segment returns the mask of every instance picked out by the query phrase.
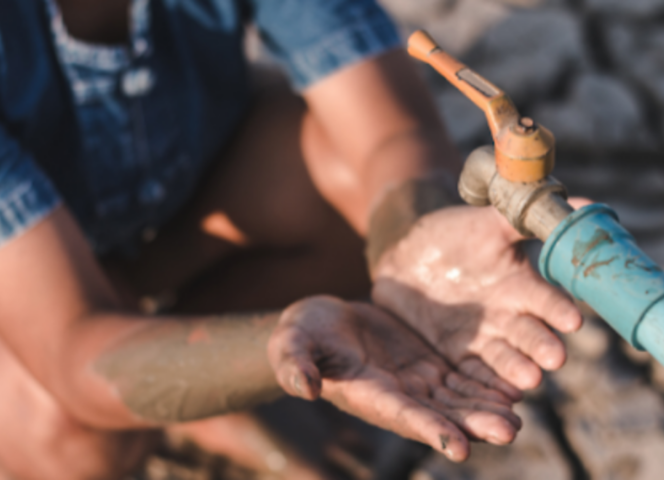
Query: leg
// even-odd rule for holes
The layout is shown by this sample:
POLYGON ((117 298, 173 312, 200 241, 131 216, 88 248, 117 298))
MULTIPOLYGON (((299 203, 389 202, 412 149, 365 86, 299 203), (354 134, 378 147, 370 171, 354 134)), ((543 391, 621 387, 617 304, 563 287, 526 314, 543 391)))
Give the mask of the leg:
POLYGON ((333 164, 334 153, 308 115, 303 101, 291 93, 282 81, 265 84, 255 97, 255 103, 231 146, 225 151, 190 205, 159 233, 155 241, 147 245, 137 261, 108 262, 109 267, 139 295, 153 295, 170 290, 179 290, 183 295, 178 309, 188 312, 217 312, 225 310, 281 307, 301 297, 317 293, 327 293, 350 297, 368 295, 369 287, 361 239, 320 194, 319 190, 325 191, 327 197, 348 196, 350 190, 342 175, 320 175, 320 163, 333 164), (313 164, 317 174, 316 187, 307 168, 313 164))
POLYGON ((156 432, 101 432, 84 427, 72 418, 55 400, 25 369, 9 350, 0 342, 0 395, 2 402, 0 413, 1 434, 0 439, 0 480, 117 480, 136 468, 158 438, 156 432))
MULTIPOLYGON (((190 206, 161 232, 157 240, 147 246, 141 258, 135 262, 105 261, 109 272, 123 289, 131 287, 137 296, 184 288, 180 309, 201 312, 218 312, 231 309, 280 307, 305 295, 324 292, 348 296, 368 295, 369 282, 365 270, 361 240, 320 196, 310 179, 303 157, 300 138, 306 112, 303 103, 282 86, 271 84, 260 94, 243 128, 190 206)), ((117 479, 137 465, 149 450, 155 434, 147 432, 137 433, 98 432, 80 425, 29 375, 14 356, 0 343, 0 393, 3 399, 0 415, 0 463, 9 476, 20 479, 86 480, 117 479)), ((206 432, 199 425, 190 432, 211 449, 223 453, 228 442, 222 439, 216 447, 206 439, 220 437, 214 432, 224 428, 223 420, 214 419, 206 432)))
MULTIPOLYGON (((334 155, 318 131, 312 128, 304 104, 281 84, 271 84, 258 95, 255 106, 237 137, 190 206, 149 245, 138 262, 121 264, 122 273, 141 294, 153 294, 172 289, 179 290, 180 296, 176 309, 182 312, 211 313, 229 310, 279 308, 307 295, 329 293, 347 297, 368 296, 369 288, 361 239, 323 198, 312 180, 307 167, 314 162, 333 161, 334 155), (305 150, 312 158, 304 158, 302 145, 309 145, 305 150)), ((237 462, 260 471, 270 468, 269 459, 283 454, 286 461, 281 478, 298 479, 321 478, 272 436, 251 415, 239 414, 176 427, 171 433, 191 438, 206 449, 232 458, 237 462)), ((342 176, 336 182, 319 175, 325 181, 325 193, 349 189, 342 176)))

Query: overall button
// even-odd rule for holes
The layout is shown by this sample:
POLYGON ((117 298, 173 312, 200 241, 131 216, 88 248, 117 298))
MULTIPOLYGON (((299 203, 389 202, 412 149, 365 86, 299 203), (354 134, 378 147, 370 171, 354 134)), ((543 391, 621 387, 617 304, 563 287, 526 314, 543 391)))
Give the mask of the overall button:
POLYGON ((149 44, 146 39, 140 38, 136 40, 135 40, 133 46, 134 44, 134 51, 137 56, 141 56, 147 53, 149 49, 149 44))
POLYGON ((166 189, 159 181, 151 179, 146 181, 140 188, 138 195, 139 202, 145 206, 155 205, 163 201, 166 195, 166 189))
POLYGON ((154 75, 149 68, 144 67, 127 71, 122 78, 122 90, 126 96, 131 97, 145 95, 151 91, 154 85, 155 81, 154 75))

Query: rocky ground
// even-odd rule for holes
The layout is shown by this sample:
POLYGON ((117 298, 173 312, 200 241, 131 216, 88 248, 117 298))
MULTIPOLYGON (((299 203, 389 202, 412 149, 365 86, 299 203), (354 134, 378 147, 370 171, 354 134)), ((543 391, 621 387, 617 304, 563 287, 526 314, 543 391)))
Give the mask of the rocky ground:
MULTIPOLYGON (((610 204, 617 210, 623 224, 634 233, 642 246, 661 266, 664 260, 664 0, 381 0, 399 21, 405 38, 413 29, 424 27, 449 51, 509 93, 523 114, 528 115, 555 132, 558 150, 556 176, 568 186, 571 194, 584 195, 610 204)), ((649 357, 630 348, 588 310, 586 324, 579 333, 566 337, 570 352, 568 364, 558 372, 547 376, 543 386, 518 407, 526 426, 514 445, 504 448, 476 445, 471 461, 455 466, 434 453, 420 460, 422 452, 414 445, 384 436, 383 465, 373 478, 423 480, 582 480, 654 480, 664 477, 664 369, 649 357)), ((457 144, 465 153, 491 140, 481 112, 433 72, 422 66, 434 90, 438 105, 457 144)), ((244 478, 237 470, 234 474, 221 460, 206 460, 208 467, 163 456, 151 459, 148 477, 153 480, 211 480, 219 478, 244 478)), ((362 468, 355 478, 370 478, 362 468)))

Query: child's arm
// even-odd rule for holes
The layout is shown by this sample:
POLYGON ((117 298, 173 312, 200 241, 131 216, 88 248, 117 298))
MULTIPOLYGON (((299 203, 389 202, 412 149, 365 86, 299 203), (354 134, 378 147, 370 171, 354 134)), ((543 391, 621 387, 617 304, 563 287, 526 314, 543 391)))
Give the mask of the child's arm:
POLYGON ((549 330, 549 326, 567 333, 580 327, 581 315, 569 298, 538 277, 518 248, 521 236, 491 207, 483 208, 455 206, 455 182, 460 166, 458 154, 448 140, 431 98, 406 53, 398 49, 341 70, 304 91, 311 113, 305 124, 312 137, 328 141, 337 155, 313 162, 308 158, 310 170, 320 191, 368 241, 367 253, 375 283, 373 297, 375 301, 409 322, 454 363, 470 356, 479 356, 498 373, 518 388, 533 388, 542 377, 539 368, 554 369, 563 365, 565 354, 562 342, 549 330))

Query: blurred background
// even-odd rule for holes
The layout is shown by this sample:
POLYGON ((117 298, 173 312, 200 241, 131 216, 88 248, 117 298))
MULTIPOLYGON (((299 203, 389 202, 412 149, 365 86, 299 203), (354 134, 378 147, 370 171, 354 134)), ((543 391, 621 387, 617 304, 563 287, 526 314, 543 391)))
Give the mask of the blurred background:
MULTIPOLYGON (((557 166, 554 173, 572 193, 610 204, 649 255, 664 266, 664 4, 664 0, 380 0, 398 22, 404 38, 417 28, 426 28, 442 47, 506 91, 522 112, 552 130, 557 139, 557 166)), ((567 337, 569 360, 559 372, 547 375, 542 386, 516 408, 526 424, 514 445, 500 448, 476 444, 469 462, 457 466, 417 445, 377 431, 371 432, 380 448, 369 463, 358 462, 340 450, 327 452, 346 468, 341 478, 391 480, 583 480, 652 480, 664 478, 664 368, 642 353, 635 352, 587 310, 585 327, 578 333, 567 337)), ((452 138, 465 154, 491 140, 482 112, 423 64, 421 68, 431 86, 452 138)), ((145 476, 152 480, 201 480, 253 478, 234 470, 219 459, 205 458, 196 453, 176 458, 157 454, 148 464, 145 476)), ((285 409, 263 412, 266 417, 307 419, 306 406, 300 405, 292 417, 285 409)), ((247 49, 255 60, 266 61, 256 35, 249 35, 247 49)), ((535 258, 539 246, 533 243, 528 247, 535 258)))

